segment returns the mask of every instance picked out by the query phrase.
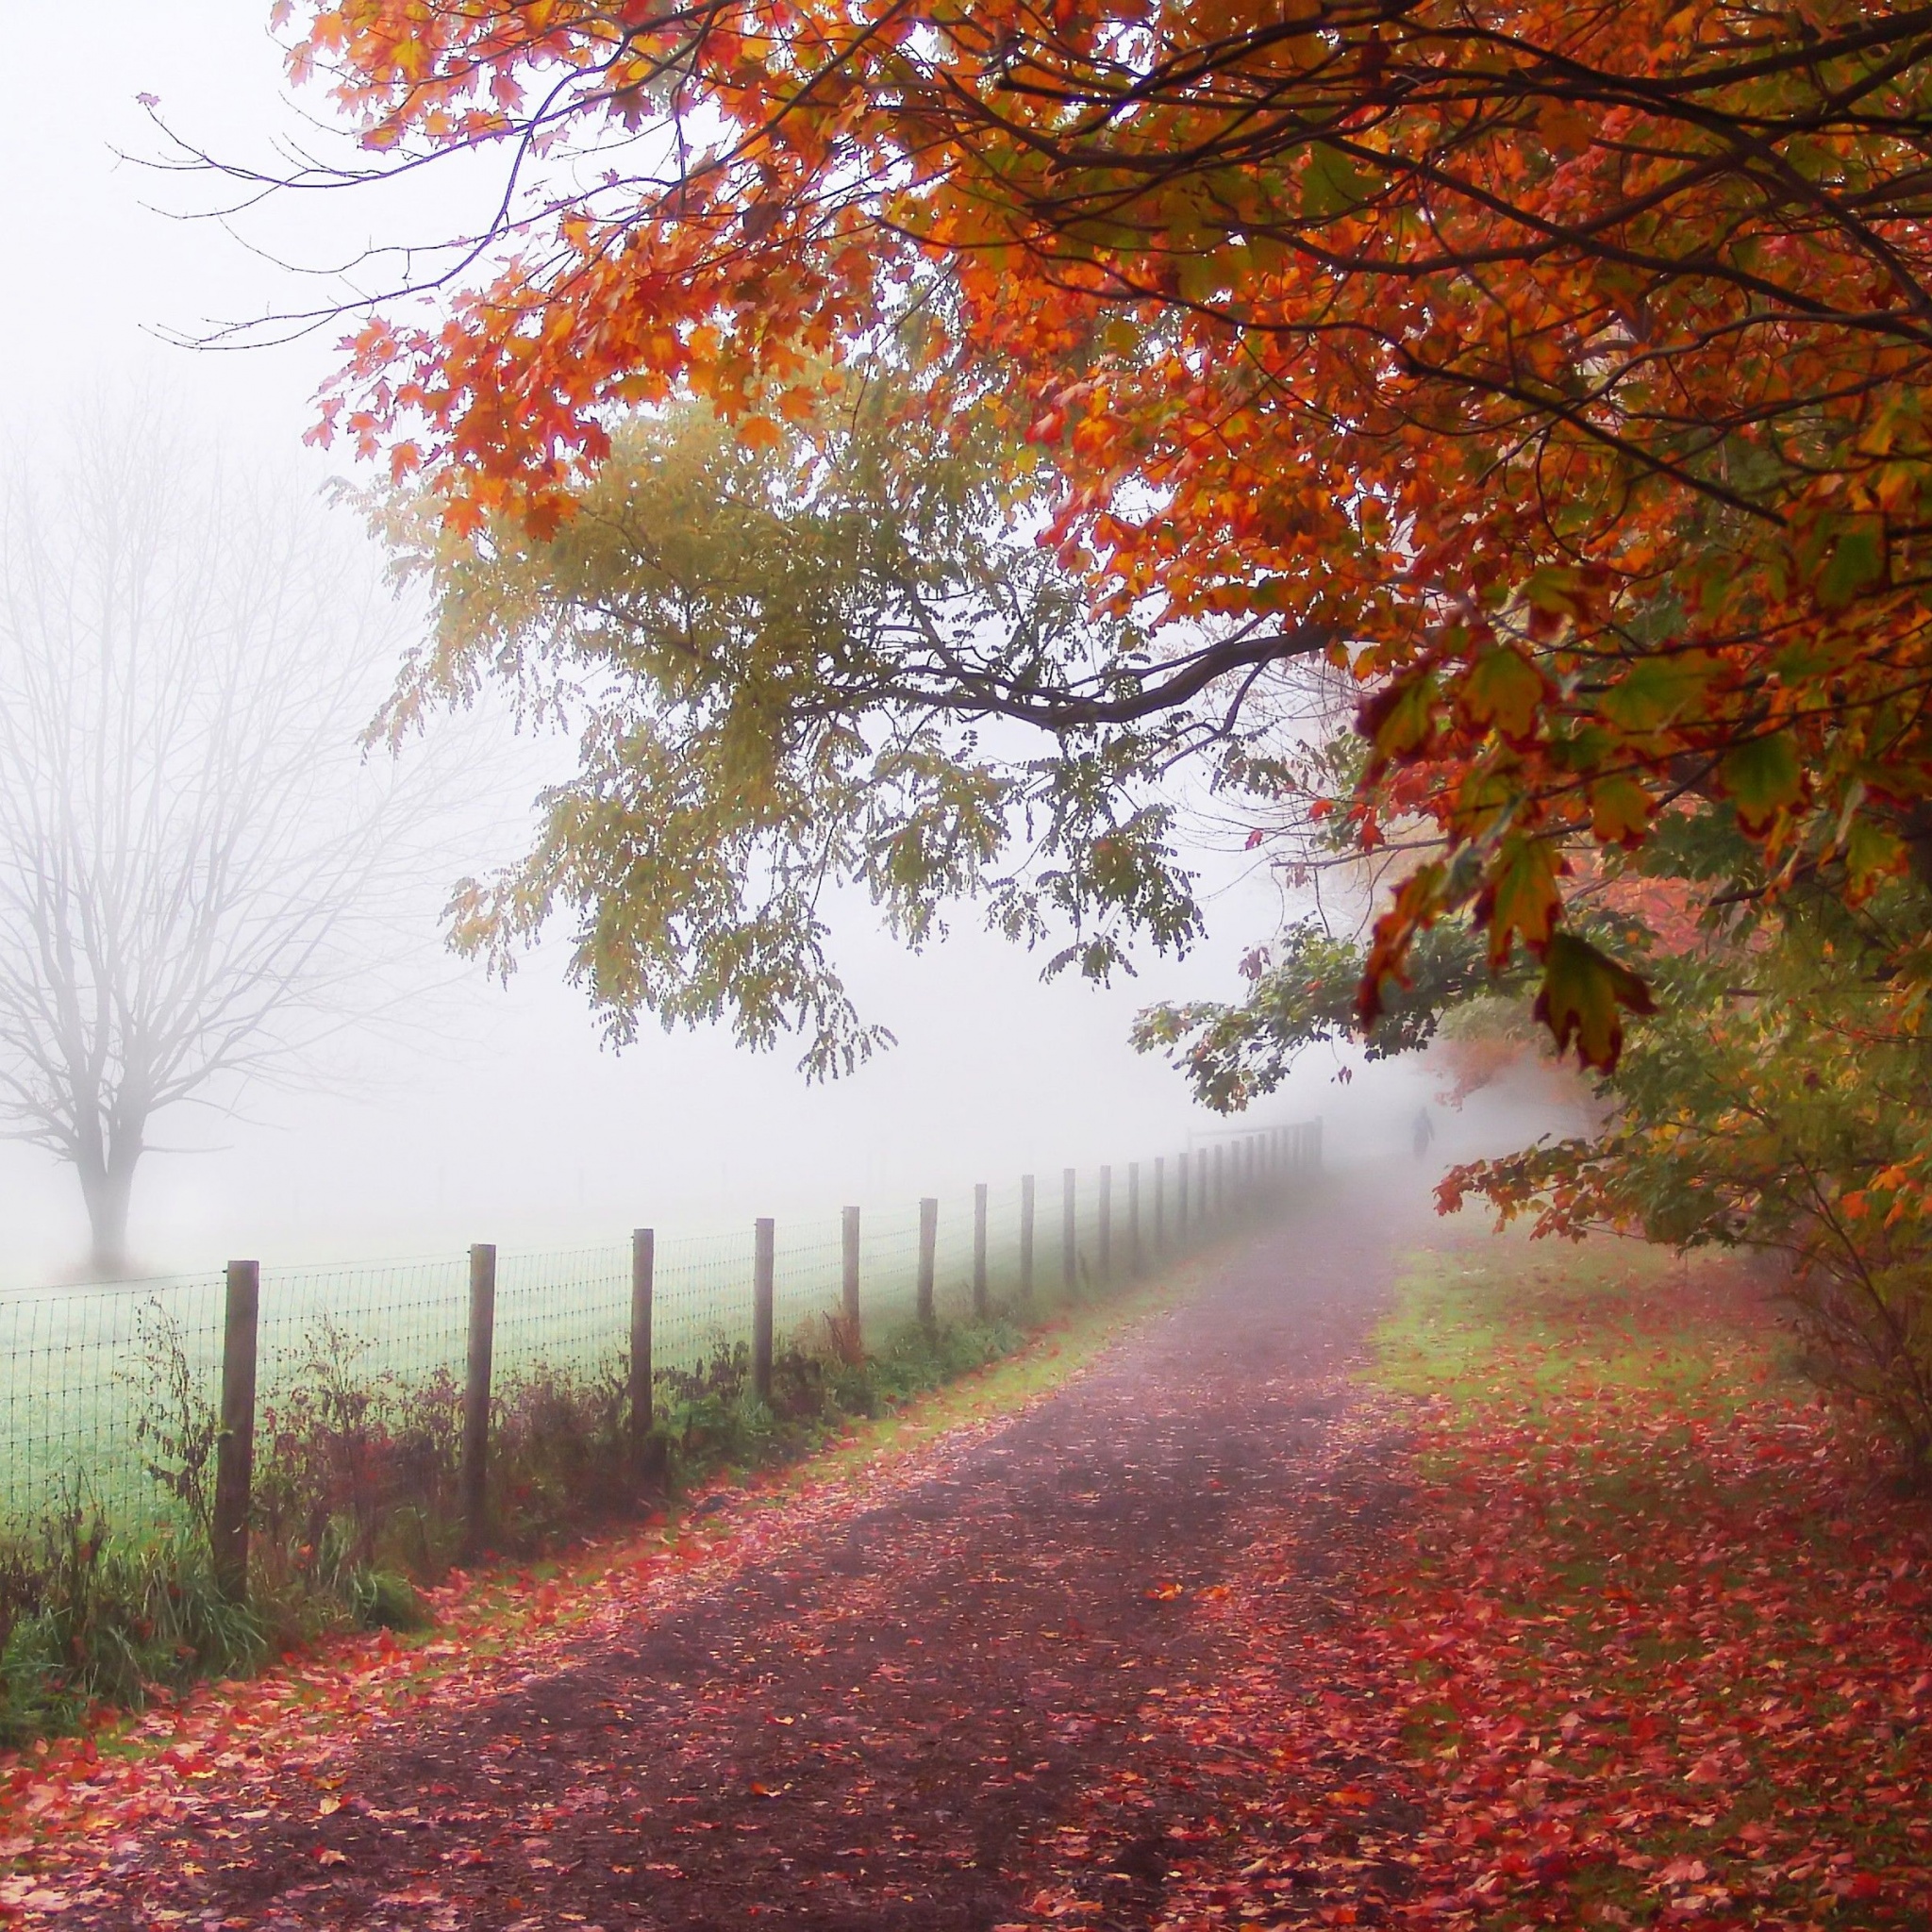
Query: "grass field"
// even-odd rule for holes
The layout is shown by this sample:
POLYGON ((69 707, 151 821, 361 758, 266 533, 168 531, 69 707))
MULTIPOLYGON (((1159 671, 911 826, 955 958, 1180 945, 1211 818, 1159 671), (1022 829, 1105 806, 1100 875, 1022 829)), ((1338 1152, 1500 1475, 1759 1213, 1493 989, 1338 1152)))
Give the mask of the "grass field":
POLYGON ((1630 1241, 1571 1246, 1510 1241, 1457 1246, 1416 1259, 1378 1339, 1377 1380, 1423 1404, 1412 1441, 1407 1533, 1377 1566, 1361 1646, 1406 1711, 1406 1740, 1440 1818, 1443 1924, 1828 1927, 1932 1924, 1932 1508, 1887 1482, 1887 1450, 1855 1411, 1827 1411, 1796 1371, 1775 1303, 1736 1261, 1682 1262, 1630 1241))
MULTIPOLYGON (((185 1363, 191 1400, 212 1406, 219 1388, 225 1282, 213 1274, 103 1287, 25 1291, 0 1295, 0 1524, 29 1524, 72 1499, 97 1505, 130 1526, 169 1514, 172 1503, 147 1472, 141 1423, 182 1406, 167 1386, 170 1362, 185 1363)), ((327 1361, 370 1386, 391 1388, 464 1374, 468 1297, 468 1257, 459 1254, 409 1260, 261 1271, 258 1386, 263 1406, 327 1361)), ((495 1384, 505 1390, 538 1368, 585 1378, 620 1372, 627 1356, 632 1277, 628 1240, 592 1247, 498 1255, 494 1348, 495 1384)), ((657 1368, 687 1368, 750 1334, 754 1235, 749 1227, 719 1235, 658 1235, 653 1304, 653 1357, 657 1368)), ((778 1224, 774 1291, 776 1333, 815 1347, 841 1295, 843 1236, 839 1216, 778 1224)), ((861 1214, 861 1309, 869 1336, 883 1335, 914 1316, 918 1261, 918 1204, 867 1207, 861 1214)), ((970 1193, 941 1200, 934 1289, 941 1320, 964 1315, 972 1304, 974 1204, 970 1193)), ((1015 1296, 1020 1283, 1021 1191, 1017 1182, 988 1193, 988 1278, 996 1302, 1015 1296)), ((1062 1291, 1063 1205, 1059 1174, 1041 1177, 1035 1236, 1036 1292, 1049 1301, 1062 1291)), ((1089 1171, 1075 1184, 1078 1279, 1091 1287, 1102 1270, 1098 1175, 1089 1171)), ((1111 1220, 1114 1270, 1128 1266, 1130 1239, 1124 1167, 1115 1181, 1111 1220)), ((1151 1248, 1155 1224, 1152 1189, 1141 1205, 1141 1238, 1151 1248)), ((1174 1229, 1171 1162, 1162 1227, 1174 1229)))

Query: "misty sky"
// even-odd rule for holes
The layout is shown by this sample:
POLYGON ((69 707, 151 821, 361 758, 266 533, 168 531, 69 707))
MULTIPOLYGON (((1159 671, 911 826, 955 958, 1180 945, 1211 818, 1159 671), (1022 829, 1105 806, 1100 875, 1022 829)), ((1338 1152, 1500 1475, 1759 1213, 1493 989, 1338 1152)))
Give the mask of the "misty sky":
MULTIPOLYGON (((899 1035, 900 1047, 847 1083, 808 1090, 787 1053, 753 1058, 721 1036, 651 1036, 619 1057, 602 1049, 583 998, 561 983, 561 949, 532 957, 508 992, 434 958, 433 916, 445 878, 424 880, 423 979, 441 981, 391 1024, 337 1053, 325 1091, 259 1090, 240 1120, 184 1113, 161 1124, 166 1139, 218 1151, 152 1158, 137 1185, 134 1250, 158 1268, 205 1268, 234 1253, 286 1259, 423 1253, 482 1238, 518 1244, 604 1241, 641 1222, 701 1228, 762 1211, 789 1214, 1177 1148, 1191 1131, 1225 1124, 1191 1108, 1176 1074, 1124 1044, 1131 1013, 1152 998, 1231 993, 1238 954, 1276 923, 1274 887, 1209 854, 1211 938, 1185 963, 1143 960, 1141 977, 1108 990, 1038 983, 1038 962, 979 933, 973 908, 960 910, 953 941, 910 958, 859 918, 844 922, 841 956, 866 1012, 899 1035)), ((263 0, 95 0, 79 48, 73 21, 44 9, 16 9, 8 25, 10 82, 0 141, 10 298, 0 308, 0 339, 13 380, 5 412, 9 435, 43 448, 72 403, 154 385, 237 449, 329 467, 297 452, 313 391, 333 363, 333 335, 246 354, 189 353, 150 334, 297 306, 308 291, 214 224, 175 221, 142 205, 196 206, 196 188, 117 161, 112 150, 160 151, 134 96, 150 92, 186 137, 251 158, 288 119, 263 0)), ((80 1250, 85 1232, 72 1174, 41 1153, 0 1146, 0 1282, 44 1276, 80 1250)), ((1257 1120, 1328 1114, 1345 1143, 1351 1114, 1372 1140, 1425 1088, 1410 1071, 1338 1089, 1323 1054, 1257 1120)), ((401 209, 287 199, 248 232, 259 246, 308 263, 343 257, 401 209)), ((530 791, 531 757, 512 751, 478 777, 478 803, 499 826, 517 824, 530 791)), ((425 234, 446 210, 417 206, 425 234)), ((452 851, 450 873, 478 855, 452 851)))

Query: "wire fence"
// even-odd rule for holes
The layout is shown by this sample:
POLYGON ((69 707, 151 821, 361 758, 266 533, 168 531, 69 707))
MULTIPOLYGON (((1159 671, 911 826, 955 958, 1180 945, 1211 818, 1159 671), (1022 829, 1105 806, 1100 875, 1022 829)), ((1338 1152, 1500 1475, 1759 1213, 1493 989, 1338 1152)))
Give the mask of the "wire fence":
MULTIPOLYGON (((1067 1300, 1104 1292, 1222 1233, 1320 1162, 1319 1122, 1120 1167, 1058 1171, 941 1197, 778 1224, 773 1231, 767 1347, 854 1345, 828 1325, 856 1309, 867 1346, 914 1320, 1032 1319, 1067 1300)), ((198 1416, 237 1430, 232 1362, 224 1411, 225 1353, 235 1349, 231 1272, 107 1286, 0 1293, 0 1532, 16 1531, 78 1506, 129 1529, 178 1517, 183 1502, 165 1480, 198 1416)), ((260 1269, 249 1339, 252 1413, 271 1416, 291 1393, 341 1376, 393 1390, 475 1390, 476 1304, 473 1257, 452 1256, 340 1266, 260 1269)), ((494 1254, 483 1397, 500 1404, 539 1374, 624 1384, 640 1333, 637 1245, 623 1241, 574 1250, 494 1254)), ((721 1351, 758 1346, 757 1241, 751 1230, 653 1240, 643 1339, 656 1373, 696 1370, 721 1351)))

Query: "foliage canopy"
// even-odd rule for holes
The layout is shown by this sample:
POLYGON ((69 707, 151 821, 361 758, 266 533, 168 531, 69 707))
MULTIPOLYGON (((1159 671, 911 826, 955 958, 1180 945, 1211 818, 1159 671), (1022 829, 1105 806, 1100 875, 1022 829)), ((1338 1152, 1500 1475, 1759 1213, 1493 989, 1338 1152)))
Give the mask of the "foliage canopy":
POLYGON ((1121 962, 1130 931, 1179 948, 1198 931, 1199 914, 1156 779, 1200 734, 1184 717, 1117 724, 1108 715, 1123 691, 1131 706, 1141 641, 1128 619, 1096 620, 1054 558, 1008 527, 1037 506, 1024 464, 997 435, 912 434, 876 387, 815 426, 749 448, 707 408, 687 405, 623 431, 565 524, 541 538, 513 515, 491 518, 483 546, 408 494, 386 506, 391 549, 431 586, 439 624, 432 642, 410 660, 384 724, 399 736, 434 705, 465 702, 486 679, 511 686, 524 711, 578 732, 578 771, 544 794, 542 832, 525 859, 490 880, 464 882, 454 904, 457 941, 507 970, 518 947, 562 905, 575 917, 574 969, 621 1042, 647 1011, 670 1024, 729 1018, 758 1046, 797 1030, 812 1072, 846 1071, 879 1037, 853 1008, 829 950, 826 899, 843 887, 867 892, 911 941, 927 936, 948 900, 984 894, 995 926, 1027 941, 1062 937, 1054 963, 1101 977, 1121 962), (1093 694, 1044 741, 1011 721, 1074 681, 1093 694))
POLYGON ((1072 916, 1081 963, 1104 971, 1133 924, 1181 944, 1194 917, 1154 788, 1192 754, 1354 855, 1407 851, 1364 946, 1292 929, 1239 1007, 1163 1009, 1142 1023, 1216 1105, 1241 1106, 1320 1033, 1383 1021, 1377 1051, 1425 1041, 1446 1003, 1521 983, 1555 1041, 1611 1079, 1616 1123, 1601 1143, 1539 1150, 1459 1180, 1558 1229, 1603 1218, 1684 1241, 1752 1241, 1787 1249, 1810 1283, 1813 1333, 1924 1449, 1924 1005, 1932 985, 1932 726, 1927 717, 1932 12, 1857 0, 1405 1, 1401 0, 724 0, 705 5, 344 0, 301 8, 291 70, 329 87, 362 158, 300 179, 350 185, 471 152, 504 158, 501 215, 430 277, 430 313, 378 301, 360 326, 322 423, 423 491, 447 627, 418 695, 500 664, 609 678, 532 865, 465 903, 478 943, 515 935, 560 894, 580 910, 580 965, 614 1000, 694 1015, 737 1001, 754 1038, 801 1015, 834 1059, 859 1040, 812 923, 822 880, 861 880, 913 930, 1003 856, 1028 812, 1043 826, 1043 869, 995 882, 997 917, 1034 936, 1046 909, 1072 916), (1361 755, 1312 784, 1266 740, 1295 666, 1314 658, 1356 691, 1361 755), (671 496, 608 557, 621 492, 659 488, 672 452, 746 536, 741 561, 688 490, 677 512, 711 541, 709 589, 669 595, 671 496), (675 907, 638 883, 641 864, 680 860, 699 890, 675 907), (1046 731, 1041 759, 1006 758, 1005 720, 1046 731), (700 809, 724 827, 701 850, 677 842, 700 809))
POLYGON ((1026 691, 1004 666, 966 691, 1056 725, 1104 695, 1121 724, 1200 702, 1186 668, 1215 661, 1232 677, 1320 643, 1366 685, 1362 836, 1397 811, 1425 811, 1443 841, 1386 911, 1368 959, 1360 1011, 1373 1019, 1428 924, 1467 910, 1500 963, 1521 941, 1541 959, 1551 1024, 1599 1064, 1611 1060, 1641 982, 1564 922, 1565 842, 1635 847, 1676 800, 1724 800, 1769 875, 1836 861, 1860 894, 1932 850, 1932 747, 1923 716, 1928 183, 1932 15, 1852 0, 1438 4, 996 0, 992 6, 756 0, 693 6, 350 0, 301 10, 292 71, 323 79, 363 143, 364 162, 306 182, 406 172, 455 151, 501 154, 508 177, 500 220, 444 268, 431 316, 383 304, 361 327, 325 427, 429 478, 458 535, 510 511, 541 538, 569 517, 625 412, 699 396, 753 449, 773 444, 889 338, 911 343, 908 412, 927 425, 990 419, 1038 453, 1054 553, 1103 620, 1137 619, 1147 652, 1120 695, 1116 654, 1072 684, 1026 691))

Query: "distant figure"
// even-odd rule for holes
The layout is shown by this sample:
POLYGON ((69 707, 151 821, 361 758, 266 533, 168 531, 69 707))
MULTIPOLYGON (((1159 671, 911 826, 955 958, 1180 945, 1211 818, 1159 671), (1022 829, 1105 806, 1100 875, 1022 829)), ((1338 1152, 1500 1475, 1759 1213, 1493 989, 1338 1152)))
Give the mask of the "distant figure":
POLYGON ((1419 1160, 1425 1158, 1435 1136, 1430 1110, 1424 1106, 1419 1109, 1414 1121, 1412 1131, 1415 1156, 1419 1160))

